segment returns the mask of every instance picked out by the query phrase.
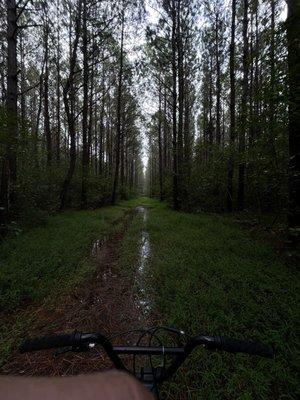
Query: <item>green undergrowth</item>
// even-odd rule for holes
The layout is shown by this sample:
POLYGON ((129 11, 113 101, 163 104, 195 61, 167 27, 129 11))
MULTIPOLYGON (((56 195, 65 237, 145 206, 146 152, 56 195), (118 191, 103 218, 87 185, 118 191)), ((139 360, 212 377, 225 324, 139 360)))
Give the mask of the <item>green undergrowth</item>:
MULTIPOLYGON (((285 265, 274 252, 271 243, 256 239, 227 216, 208 214, 188 214, 175 212, 163 204, 147 198, 135 199, 95 211, 72 211, 50 217, 45 225, 25 232, 14 238, 8 238, 0 244, 0 274, 1 308, 12 313, 28 302, 48 303, 48 299, 55 299, 60 292, 69 290, 86 276, 94 267, 87 259, 94 239, 100 239, 120 226, 115 223, 128 210, 140 205, 148 206, 148 217, 146 221, 137 212, 125 235, 122 248, 121 268, 123 273, 133 279, 137 267, 142 229, 150 234, 151 258, 149 284, 155 299, 155 309, 162 323, 183 329, 190 336, 200 333, 218 334, 264 342, 275 346, 277 355, 275 361, 242 355, 233 355, 220 352, 209 353, 199 349, 185 364, 174 380, 164 387, 169 399, 236 399, 240 400, 261 399, 297 399, 296 350, 296 328, 299 317, 297 312, 299 303, 299 275, 294 267, 285 265)), ((0 364, 6 359, 21 332, 34 322, 34 313, 29 319, 17 311, 13 324, 3 320, 1 324, 0 364)))
POLYGON ((59 294, 69 291, 78 283, 83 280, 94 267, 93 263, 89 262, 89 255, 94 241, 102 238, 113 231, 119 229, 118 223, 124 214, 131 206, 130 202, 123 202, 114 207, 107 207, 99 210, 85 211, 70 211, 50 217, 45 225, 30 230, 21 234, 17 237, 8 238, 0 244, 0 302, 1 312, 4 317, 0 323, 0 364, 4 362, 10 352, 11 346, 15 344, 19 333, 34 321, 34 315, 29 319, 28 313, 22 312, 26 305, 35 302, 39 302, 51 307, 51 302, 55 300, 59 294))
POLYGON ((170 399, 180 399, 186 396, 190 399, 292 399, 297 397, 296 350, 297 345, 296 332, 299 304, 299 275, 294 268, 287 266, 277 257, 270 243, 253 239, 250 234, 226 217, 204 214, 193 215, 175 212, 165 206, 157 204, 150 212, 147 227, 150 236, 153 283, 156 294, 156 306, 163 318, 163 323, 185 330, 188 335, 195 335, 201 332, 209 334, 222 334, 238 338, 264 342, 275 346, 277 355, 275 361, 244 355, 232 355, 219 352, 211 353, 199 350, 187 361, 175 380, 166 387, 170 399))
POLYGON ((124 204, 129 207, 135 207, 142 206, 150 208, 155 207, 159 204, 157 200, 151 198, 145 197, 140 197, 138 198, 134 198, 125 202, 121 202, 120 205, 124 204))
POLYGON ((40 299, 58 287, 65 287, 71 285, 86 267, 81 261, 88 255, 93 239, 100 238, 108 232, 113 221, 122 216, 124 207, 110 207, 95 211, 70 211, 51 217, 45 226, 33 229, 15 238, 8 239, 0 244, 0 304, 1 308, 12 309, 24 302, 40 299))

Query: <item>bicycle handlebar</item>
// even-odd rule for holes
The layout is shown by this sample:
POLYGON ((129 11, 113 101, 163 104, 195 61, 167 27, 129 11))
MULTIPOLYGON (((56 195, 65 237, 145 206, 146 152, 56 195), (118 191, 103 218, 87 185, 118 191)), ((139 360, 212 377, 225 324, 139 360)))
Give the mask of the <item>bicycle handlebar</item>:
POLYGON ((127 370, 121 360, 114 351, 113 347, 109 340, 106 337, 99 333, 82 333, 76 331, 70 334, 60 334, 33 339, 28 339, 23 342, 20 347, 20 352, 22 353, 42 350, 55 348, 66 347, 73 347, 77 348, 86 344, 95 343, 100 344, 104 349, 111 360, 114 364, 117 369, 127 370))
POLYGON ((218 336, 213 337, 207 336, 200 336, 193 339, 197 342, 197 345, 200 344, 204 345, 208 350, 221 350, 232 353, 245 353, 251 355, 255 355, 268 358, 274 358, 274 349, 271 347, 260 343, 250 342, 243 341, 226 337, 218 336))
POLYGON ((174 357, 173 361, 161 377, 157 382, 161 382, 171 377, 178 369, 193 350, 198 346, 202 346, 208 350, 221 350, 233 353, 244 353, 269 358, 274 358, 274 349, 264 344, 243 341, 220 336, 210 336, 200 335, 195 337, 188 341, 184 347, 146 346, 113 346, 110 341, 106 337, 99 333, 88 333, 74 332, 70 334, 59 334, 41 338, 25 340, 20 347, 21 353, 63 347, 73 347, 74 350, 84 348, 87 344, 96 343, 102 346, 117 369, 127 370, 118 354, 145 355, 170 355, 174 357))
POLYGON ((20 352, 22 353, 42 350, 56 348, 72 346, 76 347, 81 344, 81 333, 77 332, 74 332, 70 334, 60 334, 49 336, 33 339, 28 339, 23 342, 20 347, 20 352))

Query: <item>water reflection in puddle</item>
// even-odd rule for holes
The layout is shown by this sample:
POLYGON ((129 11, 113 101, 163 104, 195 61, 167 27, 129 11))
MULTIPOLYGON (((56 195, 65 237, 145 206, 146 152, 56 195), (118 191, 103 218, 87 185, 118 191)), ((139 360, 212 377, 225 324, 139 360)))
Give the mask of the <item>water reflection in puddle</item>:
POLYGON ((91 253, 92 257, 96 257, 100 250, 102 246, 103 242, 101 239, 96 240, 94 243, 93 242, 91 253))
POLYGON ((147 292, 147 281, 149 277, 149 270, 148 270, 151 252, 149 236, 148 232, 146 230, 146 225, 148 214, 148 210, 144 207, 140 206, 136 208, 138 213, 142 216, 143 220, 143 229, 141 233, 138 260, 136 275, 137 299, 137 305, 140 310, 144 315, 150 312, 151 308, 151 302, 149 296, 147 292))

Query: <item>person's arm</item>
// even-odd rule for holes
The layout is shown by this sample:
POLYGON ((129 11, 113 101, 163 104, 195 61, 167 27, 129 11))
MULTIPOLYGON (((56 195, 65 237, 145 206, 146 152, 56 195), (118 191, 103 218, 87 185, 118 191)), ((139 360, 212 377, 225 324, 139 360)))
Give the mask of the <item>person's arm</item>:
POLYGON ((152 395, 135 379, 129 375, 122 372, 114 371, 91 375, 83 375, 68 377, 48 377, 48 378, 0 376, 0 400, 6 400, 153 400, 152 395))

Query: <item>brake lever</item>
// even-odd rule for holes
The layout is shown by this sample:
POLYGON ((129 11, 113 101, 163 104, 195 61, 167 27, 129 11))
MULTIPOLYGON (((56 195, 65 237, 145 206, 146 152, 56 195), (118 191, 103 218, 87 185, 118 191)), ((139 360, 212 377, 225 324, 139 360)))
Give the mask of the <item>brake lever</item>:
POLYGON ((75 346, 65 347, 54 352, 53 355, 54 358, 57 358, 62 355, 71 352, 79 353, 82 352, 86 352, 90 350, 90 346, 87 344, 83 344, 79 346, 75 346))

